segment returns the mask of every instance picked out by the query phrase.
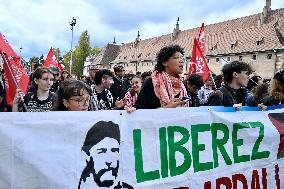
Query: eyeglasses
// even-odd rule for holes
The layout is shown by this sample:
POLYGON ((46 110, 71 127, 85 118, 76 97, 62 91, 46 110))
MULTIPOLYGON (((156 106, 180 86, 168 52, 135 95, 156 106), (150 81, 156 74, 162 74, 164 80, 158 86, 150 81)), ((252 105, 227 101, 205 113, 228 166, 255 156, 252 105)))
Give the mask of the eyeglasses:
POLYGON ((86 102, 88 104, 90 100, 90 96, 86 98, 82 98, 74 99, 70 98, 69 100, 71 100, 75 102, 79 105, 84 105, 86 102))

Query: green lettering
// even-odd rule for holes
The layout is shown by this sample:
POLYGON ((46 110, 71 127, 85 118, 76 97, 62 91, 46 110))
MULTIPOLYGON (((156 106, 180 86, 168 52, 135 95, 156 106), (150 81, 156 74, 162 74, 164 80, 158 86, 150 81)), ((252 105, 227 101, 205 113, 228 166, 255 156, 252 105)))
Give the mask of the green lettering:
POLYGON ((167 147, 166 132, 166 128, 164 127, 159 129, 160 146, 161 168, 161 174, 162 178, 168 177, 168 160, 167 147))
POLYGON ((141 131, 140 129, 137 129, 133 130, 134 151, 135 163, 135 167, 136 177, 137 183, 138 183, 151 180, 159 179, 160 177, 159 171, 158 170, 146 172, 144 172, 143 162, 142 149, 141 135, 141 131))
POLYGON ((282 153, 281 151, 279 158, 278 159, 284 158, 284 149, 282 149, 282 153))
POLYGON ((227 165, 231 165, 232 163, 232 161, 229 156, 224 146, 228 141, 229 139, 229 130, 227 126, 225 124, 221 123, 213 123, 211 124, 212 142, 213 155, 214 163, 214 168, 218 167, 219 165, 218 157, 218 153, 217 149, 219 149, 224 160, 227 165), (219 139, 218 140, 217 135, 218 131, 220 131, 223 133, 224 137, 219 139))
POLYGON ((249 123, 253 129, 254 128, 259 127, 259 135, 253 147, 252 152, 251 160, 253 160, 267 158, 269 157, 270 153, 269 151, 264 151, 260 152, 258 151, 260 144, 262 141, 264 137, 264 125, 260 122, 249 122, 249 123))
POLYGON ((191 129, 192 141, 192 150, 193 162, 194 172, 209 170, 213 168, 213 162, 211 162, 201 163, 199 160, 199 152, 205 150, 205 144, 199 144, 198 141, 198 133, 201 132, 210 131, 210 124, 199 124, 195 125, 192 125, 191 129))
POLYGON ((185 172, 190 168, 191 164, 191 157, 189 152, 183 145, 187 143, 189 139, 189 133, 187 129, 182 127, 176 126, 172 126, 168 127, 168 143, 169 149, 170 175, 173 176, 179 175, 184 173, 185 172), (175 155, 176 152, 180 152, 184 157, 184 162, 179 166, 177 166, 175 155), (183 136, 182 137, 179 141, 175 142, 174 139, 175 133, 177 133, 177 132, 181 134, 183 136))
POLYGON ((243 155, 239 156, 238 153, 238 147, 243 145, 243 139, 238 139, 237 136, 238 130, 246 128, 250 128, 248 124, 249 123, 244 122, 242 123, 237 123, 233 124, 232 138, 233 150, 234 163, 237 163, 250 161, 250 155, 243 155))

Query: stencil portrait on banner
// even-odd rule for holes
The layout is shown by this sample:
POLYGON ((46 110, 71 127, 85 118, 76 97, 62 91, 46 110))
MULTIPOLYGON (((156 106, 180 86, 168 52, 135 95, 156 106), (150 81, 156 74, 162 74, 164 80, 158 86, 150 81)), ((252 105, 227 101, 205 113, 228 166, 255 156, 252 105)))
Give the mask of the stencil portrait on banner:
POLYGON ((118 176, 119 172, 119 161, 120 139, 120 132, 119 125, 111 121, 106 122, 104 121, 99 121, 92 126, 88 131, 81 149, 85 156, 85 160, 86 164, 84 169, 82 171, 79 183, 78 184, 78 189, 83 189, 91 185, 95 188, 104 188, 123 189, 121 188, 133 189, 133 187, 125 182, 121 181, 118 176))

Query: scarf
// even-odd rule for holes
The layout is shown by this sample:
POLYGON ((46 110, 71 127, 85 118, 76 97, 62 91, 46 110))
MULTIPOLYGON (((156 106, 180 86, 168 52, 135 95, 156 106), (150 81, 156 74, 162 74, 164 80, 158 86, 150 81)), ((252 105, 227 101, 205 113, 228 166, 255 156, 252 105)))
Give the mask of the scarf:
MULTIPOLYGON (((182 78, 180 77, 177 78, 170 75, 163 71, 163 72, 154 71, 151 76, 152 78, 155 95, 160 99, 161 107, 162 107, 166 106, 169 102, 175 98, 180 98, 180 99, 185 96, 187 96, 187 92, 185 87, 182 82, 182 78)), ((184 105, 187 107, 190 105, 187 103, 184 105)))

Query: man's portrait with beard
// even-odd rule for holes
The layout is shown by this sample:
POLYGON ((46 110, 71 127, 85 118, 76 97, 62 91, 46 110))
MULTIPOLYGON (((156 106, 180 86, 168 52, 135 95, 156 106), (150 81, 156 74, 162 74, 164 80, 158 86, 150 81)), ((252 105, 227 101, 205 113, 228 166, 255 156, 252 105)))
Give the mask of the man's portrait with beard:
POLYGON ((119 154, 120 138, 120 134, 119 125, 112 122, 99 121, 88 131, 83 145, 81 149, 86 155, 86 165, 82 172, 80 180, 78 185, 78 189, 83 189, 84 184, 89 180, 94 183, 93 188, 107 188, 120 189, 124 188, 133 189, 133 187, 126 183, 122 182, 117 179, 119 166, 119 154))

